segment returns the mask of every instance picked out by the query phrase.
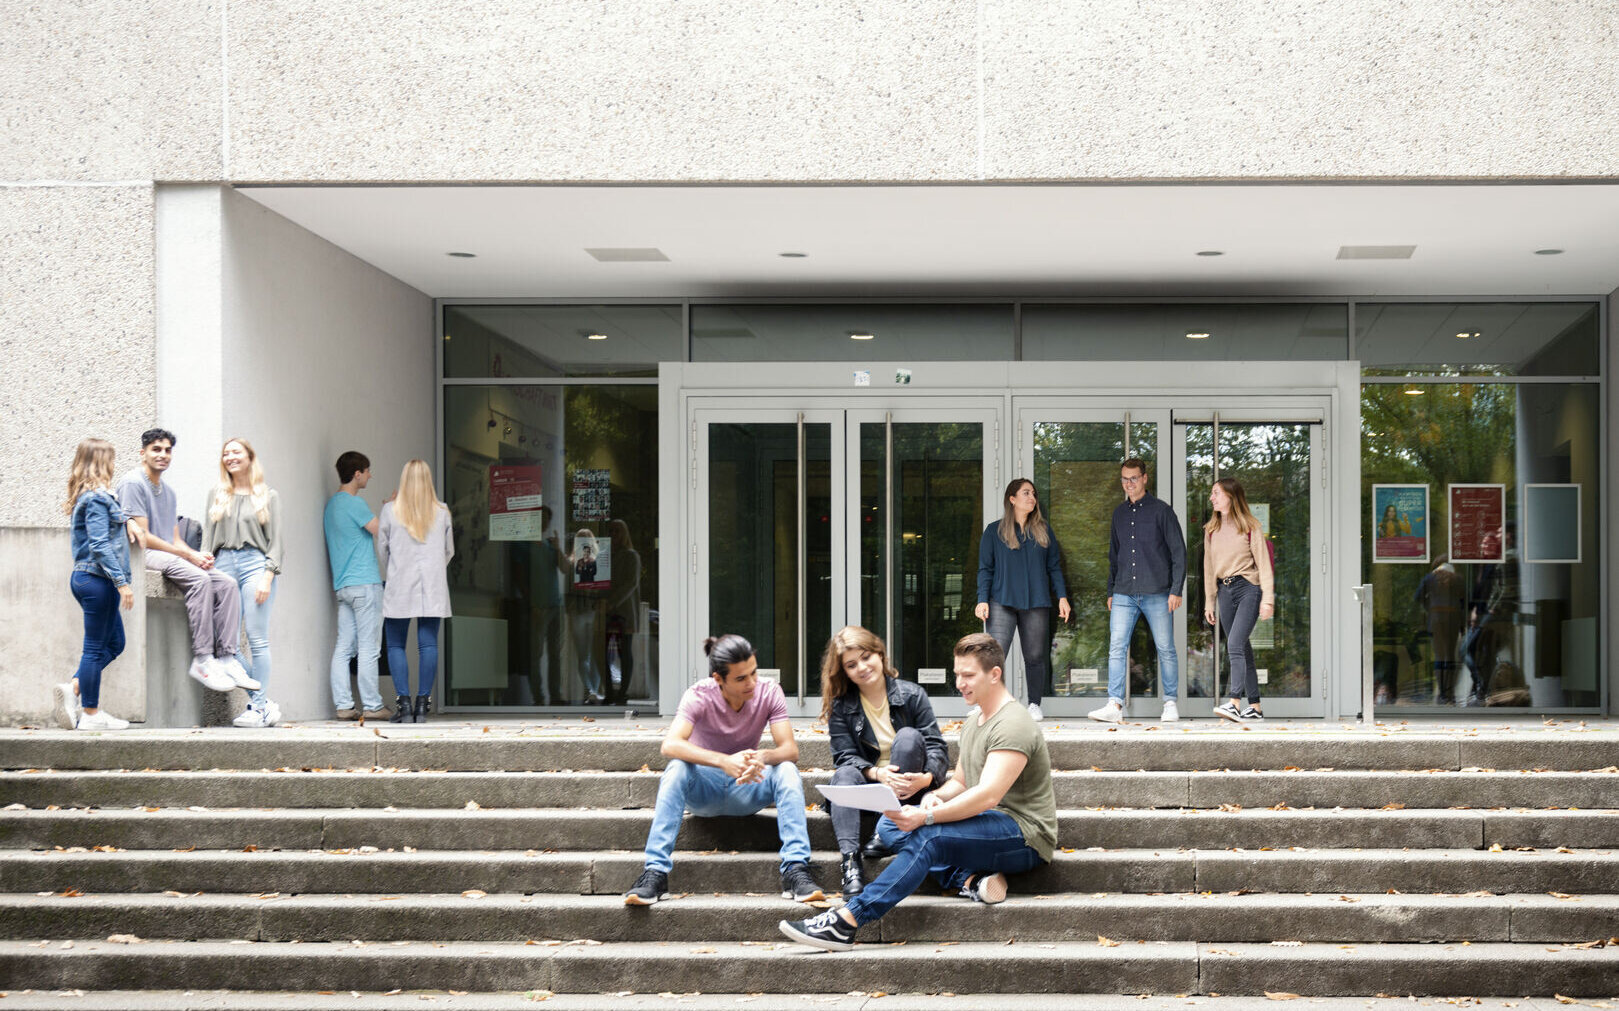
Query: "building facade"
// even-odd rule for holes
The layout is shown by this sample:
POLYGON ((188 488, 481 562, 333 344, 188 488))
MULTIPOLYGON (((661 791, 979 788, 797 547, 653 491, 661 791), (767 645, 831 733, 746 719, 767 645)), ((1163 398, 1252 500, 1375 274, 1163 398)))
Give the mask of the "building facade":
MULTIPOLYGON (((602 699, 671 712, 708 631, 743 630, 805 714, 817 711, 819 649, 831 629, 858 620, 890 637, 902 669, 950 704, 948 644, 973 622, 976 541, 1012 476, 1032 477, 1064 546, 1077 620, 1055 634, 1056 716, 1082 713, 1107 680, 1099 627, 1113 467, 1141 454, 1189 531, 1200 525, 1211 480, 1236 475, 1264 510, 1280 580, 1278 616, 1255 640, 1276 715, 1353 717, 1364 694, 1417 714, 1468 700, 1512 712, 1613 712, 1610 313, 1619 276, 1619 127, 1611 8, 1485 2, 1437 7, 1198 4, 1171 13, 1106 3, 372 5, 54 5, 7 12, 18 56, 0 73, 9 134, 0 162, 3 441, 18 475, 0 495, 0 719, 38 720, 79 649, 60 498, 73 445, 87 434, 111 438, 132 467, 140 431, 158 423, 180 435, 173 475, 184 513, 200 509, 226 438, 252 438, 292 518, 272 629, 277 697, 290 719, 324 718, 334 614, 319 520, 339 452, 359 448, 374 460, 373 509, 410 457, 431 461, 459 540, 440 704, 454 712, 568 710, 602 699), (1371 586, 1371 663, 1364 665, 1358 586, 1371 586), (1471 635, 1475 611, 1511 614, 1471 635)), ((1179 621, 1183 711, 1193 716, 1221 690, 1215 635, 1190 614, 1179 621)), ((147 712, 153 645, 109 671, 109 708, 147 712)), ((1147 642, 1132 651, 1132 704, 1144 713, 1160 691, 1147 642)))

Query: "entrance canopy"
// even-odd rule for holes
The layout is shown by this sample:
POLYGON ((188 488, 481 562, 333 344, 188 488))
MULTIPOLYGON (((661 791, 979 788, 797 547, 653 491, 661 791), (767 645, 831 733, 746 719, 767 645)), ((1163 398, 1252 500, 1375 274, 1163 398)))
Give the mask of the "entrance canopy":
POLYGON ((241 187, 242 193, 428 295, 445 298, 836 296, 1426 296, 1589 295, 1619 288, 1619 185, 1083 185, 1081 186, 489 186, 241 187))

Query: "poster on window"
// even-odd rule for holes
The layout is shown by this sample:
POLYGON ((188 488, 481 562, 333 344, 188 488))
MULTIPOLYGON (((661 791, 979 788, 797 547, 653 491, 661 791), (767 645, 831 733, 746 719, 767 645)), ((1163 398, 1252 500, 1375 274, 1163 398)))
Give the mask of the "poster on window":
POLYGON ((1372 559, 1374 563, 1427 563, 1430 556, 1429 527, 1429 486, 1425 484, 1374 484, 1372 488, 1372 559))
POLYGON ((610 520, 610 471, 606 469, 581 469, 574 472, 572 491, 572 518, 574 522, 594 522, 610 520))
POLYGON ((577 590, 604 590, 610 587, 611 543, 608 539, 599 539, 588 530, 581 530, 575 535, 572 552, 573 588, 577 590))
POLYGON ((539 541, 543 536, 541 467, 537 465, 496 465, 489 467, 489 541, 539 541))
POLYGON ((1576 564, 1582 560, 1582 526, 1581 485, 1536 483, 1524 485, 1522 513, 1523 517, 1522 558, 1525 562, 1560 564, 1576 564))
POLYGON ((1453 484, 1448 486, 1450 518, 1450 554, 1452 563, 1500 563, 1504 558, 1505 488, 1504 484, 1453 484))

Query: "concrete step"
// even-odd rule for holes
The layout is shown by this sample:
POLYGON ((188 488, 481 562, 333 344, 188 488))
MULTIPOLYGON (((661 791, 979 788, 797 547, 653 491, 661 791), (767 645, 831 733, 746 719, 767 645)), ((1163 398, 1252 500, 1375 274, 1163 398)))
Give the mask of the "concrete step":
MULTIPOLYGON (((772 895, 686 894, 649 909, 624 906, 618 895, 414 894, 384 895, 176 895, 0 895, 0 938, 28 940, 133 934, 145 939, 347 942, 352 940, 477 941, 571 940, 681 942, 691 938, 733 941, 772 939, 778 919, 806 916, 803 906, 772 895)), ((871 941, 1093 941, 1098 934, 1118 940, 1191 941, 1215 937, 1234 942, 1268 943, 1273 940, 1370 943, 1457 942, 1580 942, 1619 935, 1619 898, 1610 894, 1557 898, 1545 894, 1508 896, 1348 894, 1332 895, 1183 893, 1156 896, 1108 893, 1016 895, 996 907, 973 904, 925 888, 862 933, 871 941)))
MULTIPOLYGON (((0 850, 0 893, 76 890, 95 893, 181 891, 185 892, 401 894, 424 890, 617 895, 630 886, 644 864, 640 850, 575 852, 444 850, 366 852, 352 849, 245 853, 237 850, 81 852, 0 850)), ((1490 892, 1500 895, 1560 892, 1580 895, 1613 893, 1619 878, 1619 852, 1609 850, 1537 851, 1533 852, 1429 849, 1119 850, 1059 852, 1050 865, 1012 880, 1015 893, 1249 891, 1332 894, 1384 893, 1391 888, 1407 894, 1490 892)), ((677 852, 670 886, 683 892, 775 892, 779 886, 778 859, 774 853, 677 852)), ((837 856, 820 850, 811 861, 818 880, 829 888, 837 883, 837 856)))
POLYGON ((939 947, 866 943, 847 953, 830 954, 772 943, 717 942, 570 944, 491 942, 328 944, 183 942, 126 945, 90 938, 71 943, 0 941, 0 975, 15 989, 234 989, 372 991, 388 988, 599 993, 628 989, 644 992, 847 993, 851 991, 956 992, 969 980, 975 992, 1254 993, 1285 991, 1302 995, 1437 994, 1607 996, 1619 991, 1619 948, 1583 949, 1541 943, 1298 945, 1128 943, 1109 948, 1096 942, 964 943, 939 947))
MULTIPOLYGON (((517 808, 587 807, 652 807, 660 782, 656 772, 423 772, 371 770, 290 771, 176 771, 0 772, 0 806, 16 803, 32 808, 62 806, 354 807, 462 808, 469 800, 486 807, 517 808)), ((1391 803, 1413 808, 1558 806, 1588 808, 1619 806, 1619 772, 1439 771, 1091 771, 1055 772, 1053 780, 1058 807, 1268 807, 1272 805, 1380 808, 1391 803)), ((805 765, 802 772, 808 802, 821 799, 813 787, 830 782, 830 771, 805 765)))
MULTIPOLYGON (((0 762, 10 769, 162 769, 393 768, 463 770, 584 770, 633 771, 644 765, 660 768, 659 743, 665 724, 605 720, 587 725, 539 720, 526 727, 496 726, 485 732, 463 721, 406 728, 393 725, 307 729, 294 727, 248 732, 227 728, 185 731, 127 731, 120 734, 91 735, 53 730, 5 731, 0 762)), ((1187 721, 1174 727, 1135 723, 1119 729, 1071 721, 1048 721, 1044 726, 1054 766, 1063 769, 1151 770, 1316 768, 1396 770, 1526 769, 1591 770, 1612 767, 1619 735, 1611 731, 1556 733, 1534 730, 1457 728, 1447 733, 1406 732, 1397 727, 1372 732, 1319 723, 1257 727, 1229 726, 1213 720, 1187 721)), ((797 721, 802 767, 831 767, 825 732, 802 720, 797 721)), ((946 732, 953 752, 958 733, 946 732)))
MULTIPOLYGON (((93 809, 0 811, 0 847, 28 848, 113 846, 122 849, 225 848, 310 849, 366 846, 427 849, 642 849, 652 822, 651 810, 437 808, 394 810, 317 809, 93 809)), ((1205 848, 1359 847, 1470 848, 1490 845, 1595 848, 1619 845, 1619 810, 1274 810, 1245 808, 1240 810, 1059 810, 1059 845, 1070 847, 1205 848)), ((780 830, 772 809, 738 818, 685 818, 677 843, 678 849, 777 850, 780 830)), ((807 821, 813 848, 836 850, 830 816, 810 810, 807 821)))

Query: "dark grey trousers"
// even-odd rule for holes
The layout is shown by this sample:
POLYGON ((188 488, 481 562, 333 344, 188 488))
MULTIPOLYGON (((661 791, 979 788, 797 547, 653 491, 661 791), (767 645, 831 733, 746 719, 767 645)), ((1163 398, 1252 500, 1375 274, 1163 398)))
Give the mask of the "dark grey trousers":
POLYGON ((1229 584, 1222 582, 1218 584, 1219 615, 1226 642, 1230 671, 1229 698, 1245 698, 1249 704, 1258 704, 1260 700, 1259 686, 1250 640, 1250 636, 1257 621, 1263 595, 1261 587, 1239 578, 1229 584))
MULTIPOLYGON (((829 803, 828 807, 840 853, 845 855, 854 854, 873 833, 878 816, 876 812, 866 812, 829 803)), ((927 756, 925 739, 918 729, 905 726, 897 731, 891 751, 890 764, 907 773, 917 773, 925 770, 927 756)), ((859 785, 867 783, 863 769, 840 765, 831 779, 832 785, 859 785)), ((942 784, 936 783, 907 799, 906 803, 915 804, 928 792, 942 784)))

